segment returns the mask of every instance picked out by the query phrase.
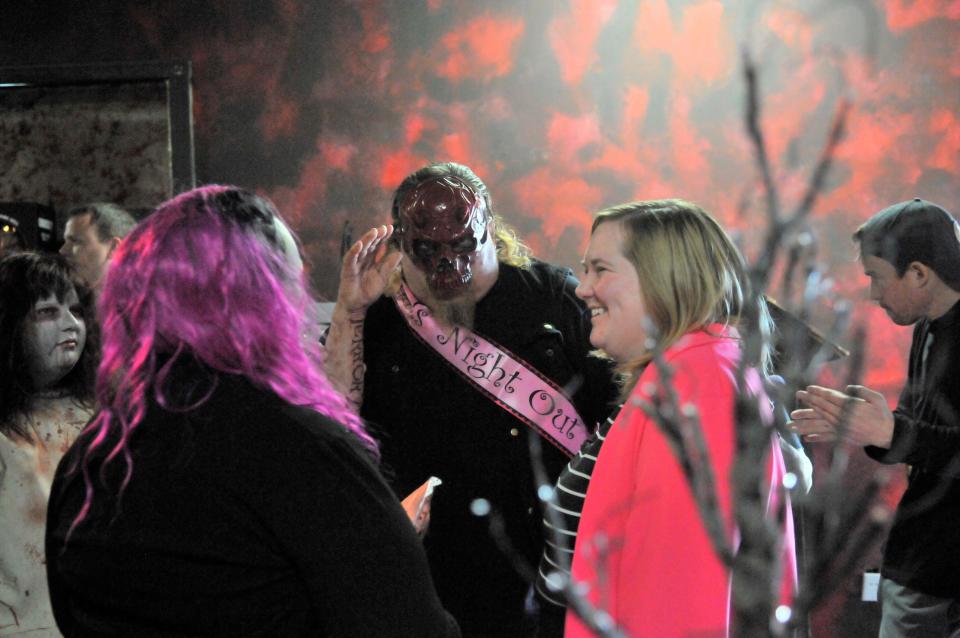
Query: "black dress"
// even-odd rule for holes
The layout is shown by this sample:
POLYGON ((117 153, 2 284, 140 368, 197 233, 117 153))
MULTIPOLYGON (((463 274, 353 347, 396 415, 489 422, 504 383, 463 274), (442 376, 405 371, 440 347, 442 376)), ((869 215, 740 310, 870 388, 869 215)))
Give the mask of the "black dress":
POLYGON ((312 411, 296 407, 238 377, 219 375, 214 394, 199 409, 173 413, 153 404, 131 439, 133 475, 119 503, 116 497, 124 466, 122 459, 107 466, 106 489, 99 482, 103 453, 97 453, 87 466, 96 483, 91 513, 63 545, 68 529, 84 502, 84 482, 80 472, 69 473, 84 449, 74 445, 58 469, 50 500, 46 547, 51 598, 58 624, 65 635, 212 636, 459 637, 459 629, 438 601, 420 540, 369 456, 342 426, 312 411))

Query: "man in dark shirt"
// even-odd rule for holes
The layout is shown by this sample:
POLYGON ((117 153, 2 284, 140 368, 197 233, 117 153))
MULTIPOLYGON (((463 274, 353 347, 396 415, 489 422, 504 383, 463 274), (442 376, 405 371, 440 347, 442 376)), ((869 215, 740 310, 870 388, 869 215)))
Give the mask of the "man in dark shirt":
POLYGON ((98 294, 102 287, 109 263, 115 249, 136 224, 134 216, 114 203, 88 203, 72 209, 68 212, 66 225, 64 231, 64 243, 59 251, 71 264, 86 284, 98 294))
POLYGON ((907 380, 896 409, 891 413, 883 396, 863 386, 848 386, 845 393, 812 385, 797 396, 810 407, 793 412, 796 430, 812 441, 835 439, 842 409, 848 404, 849 415, 839 432, 845 440, 865 446, 869 456, 885 464, 904 463, 910 466, 909 485, 898 506, 884 552, 881 589, 882 609, 881 638, 908 636, 951 636, 960 630, 960 398, 960 226, 946 210, 927 201, 916 199, 889 206, 858 228, 853 239, 859 243, 864 271, 871 281, 870 295, 897 325, 914 325, 907 380))
POLYGON ((381 444, 383 464, 399 497, 412 492, 433 474, 443 480, 430 508, 430 528, 424 539, 436 588, 445 606, 457 619, 466 638, 533 636, 530 587, 517 573, 513 558, 497 547, 484 519, 474 514, 488 504, 502 516, 505 534, 517 556, 535 567, 543 547, 537 491, 528 448, 528 432, 542 436, 542 459, 550 485, 596 423, 607 416, 615 392, 607 364, 588 356, 590 323, 583 304, 573 295, 577 283, 571 272, 531 258, 513 233, 493 211, 487 186, 468 168, 456 163, 431 164, 407 177, 395 192, 392 215, 397 231, 386 225, 368 232, 345 256, 340 289, 326 344, 326 370, 331 380, 356 405, 381 444), (522 384, 546 382, 545 395, 522 384), (561 408, 561 387, 573 402, 561 408), (399 249, 388 253, 388 241, 399 249))

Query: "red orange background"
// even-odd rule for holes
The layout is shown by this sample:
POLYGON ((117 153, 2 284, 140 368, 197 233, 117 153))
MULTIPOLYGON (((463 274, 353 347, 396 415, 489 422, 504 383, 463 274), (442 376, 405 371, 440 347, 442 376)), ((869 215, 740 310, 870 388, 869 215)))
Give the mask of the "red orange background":
MULTIPOLYGON (((355 234, 389 219, 389 194, 403 176, 433 159, 468 163, 489 184, 496 206, 542 258, 574 267, 584 247, 592 211, 631 199, 674 196, 693 199, 717 215, 752 255, 765 224, 762 194, 743 122, 744 96, 741 56, 747 50, 758 64, 765 134, 785 209, 799 202, 840 98, 851 102, 846 136, 837 149, 835 167, 808 223, 816 239, 817 261, 832 284, 835 298, 820 302, 818 320, 825 325, 837 300, 863 301, 865 286, 849 236, 859 223, 887 204, 919 195, 960 210, 960 0, 791 0, 776 2, 700 0, 577 0, 546 2, 455 0, 266 0, 259 2, 153 0, 139 3, 111 2, 52 11, 42 3, 29 3, 1 25, 0 58, 4 64, 187 58, 193 62, 198 175, 202 181, 238 183, 272 197, 303 238, 319 293, 335 295, 342 227, 349 221, 355 234)), ((894 399, 904 376, 909 330, 894 327, 879 310, 859 302, 855 316, 869 328, 866 382, 894 399)))

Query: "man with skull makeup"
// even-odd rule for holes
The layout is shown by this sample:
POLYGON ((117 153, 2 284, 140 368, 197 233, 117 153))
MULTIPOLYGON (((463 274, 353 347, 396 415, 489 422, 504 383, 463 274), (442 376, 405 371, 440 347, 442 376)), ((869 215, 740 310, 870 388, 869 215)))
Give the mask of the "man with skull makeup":
POLYGON ((434 475, 444 481, 433 499, 429 532, 424 539, 436 586, 445 607, 457 618, 465 637, 526 637, 536 633, 529 585, 516 573, 511 559, 496 547, 485 520, 470 511, 486 502, 504 518, 504 532, 515 550, 530 566, 538 564, 543 545, 540 513, 527 436, 541 436, 543 462, 550 485, 599 419, 606 417, 615 393, 608 364, 588 356, 590 323, 582 304, 573 294, 577 283, 571 272, 530 258, 512 230, 492 211, 490 195, 482 181, 467 167, 452 163, 429 165, 407 177, 395 192, 392 209, 393 225, 370 229, 345 255, 340 288, 327 343, 327 374, 359 409, 369 428, 380 439, 384 470, 399 497, 407 495, 434 475))

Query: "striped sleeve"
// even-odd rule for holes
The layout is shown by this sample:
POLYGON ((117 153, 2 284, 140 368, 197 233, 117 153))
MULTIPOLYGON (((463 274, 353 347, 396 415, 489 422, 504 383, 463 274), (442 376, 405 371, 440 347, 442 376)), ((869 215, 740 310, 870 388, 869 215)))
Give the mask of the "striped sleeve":
POLYGON ((561 595, 552 591, 546 581, 553 573, 568 577, 582 509, 589 482, 601 447, 618 411, 601 424, 596 432, 585 442, 576 456, 572 458, 560 475, 556 484, 555 499, 547 504, 543 521, 543 530, 545 537, 545 547, 540 563, 536 586, 538 592, 543 599, 558 606, 565 606, 561 595))

